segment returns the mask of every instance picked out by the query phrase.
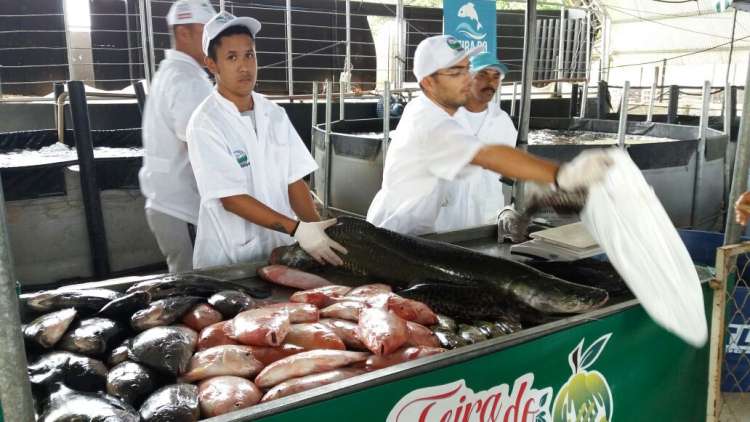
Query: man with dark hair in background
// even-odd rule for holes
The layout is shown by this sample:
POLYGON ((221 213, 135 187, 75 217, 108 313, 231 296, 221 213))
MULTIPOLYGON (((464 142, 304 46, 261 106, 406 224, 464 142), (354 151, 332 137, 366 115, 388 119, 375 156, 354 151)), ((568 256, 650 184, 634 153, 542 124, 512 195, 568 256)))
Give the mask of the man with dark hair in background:
POLYGON ((194 227, 198 220, 199 196, 192 170, 189 162, 185 134, 188 121, 194 110, 211 93, 212 85, 203 67, 202 37, 204 25, 216 14, 208 0, 179 0, 172 5, 166 18, 172 37, 172 49, 165 51, 165 56, 152 80, 143 115, 142 134, 144 149, 143 165, 139 174, 141 190, 146 199, 145 210, 148 223, 167 262, 170 273, 192 270, 194 227))
POLYGON ((216 89, 198 106, 189 123, 187 134, 190 160, 194 170, 201 201, 193 264, 197 268, 266 259, 273 248, 298 241, 301 247, 320 262, 342 264, 334 249, 345 254, 345 249, 326 235, 325 229, 337 221, 333 219, 321 222, 308 187, 303 178, 318 167, 282 108, 254 92, 257 75, 255 37, 262 27, 258 21, 249 17, 236 17, 223 11, 206 24, 202 44, 207 66, 216 79, 216 89))

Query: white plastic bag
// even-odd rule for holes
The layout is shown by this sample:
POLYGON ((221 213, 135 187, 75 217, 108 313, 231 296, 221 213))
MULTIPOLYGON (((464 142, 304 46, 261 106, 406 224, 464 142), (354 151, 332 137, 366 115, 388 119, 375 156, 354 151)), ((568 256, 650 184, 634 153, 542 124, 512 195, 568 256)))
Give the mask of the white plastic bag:
POLYGON ((703 297, 699 279, 690 255, 657 197, 627 153, 614 148, 609 151, 614 163, 603 182, 590 189, 587 203, 581 215, 581 219, 590 233, 606 253, 612 264, 655 322, 695 347, 702 347, 707 342, 707 325, 703 297))

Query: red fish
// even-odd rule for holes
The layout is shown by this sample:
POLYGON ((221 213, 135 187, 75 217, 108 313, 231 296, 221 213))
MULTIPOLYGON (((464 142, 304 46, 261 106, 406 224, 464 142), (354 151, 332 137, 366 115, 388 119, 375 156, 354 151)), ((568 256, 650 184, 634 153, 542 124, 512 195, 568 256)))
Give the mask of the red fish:
POLYGON ((389 285, 378 283, 364 285, 354 288, 345 296, 350 297, 367 297, 372 296, 378 294, 387 293, 391 293, 392 289, 389 285))
POLYGON ((281 344, 289 331, 290 323, 289 313, 285 310, 262 308, 240 312, 234 319, 227 322, 225 326, 225 333, 231 338, 238 341, 242 344, 260 346, 277 346, 281 344))
POLYGON ((265 366, 267 366, 274 362, 297 353, 305 351, 303 347, 297 345, 285 343, 277 347, 263 346, 245 346, 252 350, 254 356, 265 366))
POLYGON ((349 365, 356 362, 364 362, 368 357, 370 353, 338 350, 319 349, 299 353, 280 360, 273 363, 262 370, 255 379, 255 383, 258 387, 265 388, 269 388, 289 379, 332 370, 349 365))
POLYGON ((320 316, 326 318, 332 318, 343 319, 358 322, 361 310, 366 308, 366 304, 362 302, 344 301, 328 306, 320 311, 320 316))
POLYGON ((188 370, 180 379, 181 382, 192 382, 212 377, 219 376, 230 375, 242 377, 250 377, 255 375, 265 366, 254 356, 253 351, 250 347, 237 345, 223 345, 210 348, 197 353, 191 358, 188 370))
POLYGON ((262 396, 261 391, 250 381, 241 377, 231 376, 218 376, 201 382, 198 388, 198 399, 200 406, 202 417, 213 417, 252 406, 259 402, 262 396))
POLYGON ((398 350, 388 355, 377 356, 373 355, 368 358, 365 364, 365 369, 368 371, 372 371, 415 359, 440 353, 445 351, 445 349, 437 347, 423 347, 406 347, 398 350))
POLYGON ((331 328, 324 324, 318 323, 308 323, 304 324, 292 324, 284 342, 300 346, 308 350, 319 349, 326 349, 345 350, 346 346, 342 340, 331 328))
POLYGON ((339 338, 343 341, 347 348, 357 350, 369 350, 362 342, 359 337, 359 333, 358 324, 353 322, 341 319, 321 319, 320 323, 326 325, 334 331, 339 338))
POLYGON ((223 321, 211 325, 201 330, 197 344, 197 350, 200 351, 216 346, 223 345, 235 345, 240 343, 228 337, 225 331, 225 326, 227 321, 223 321))
POLYGON ((333 284, 325 279, 317 275, 290 268, 283 265, 271 265, 257 269, 258 275, 265 280, 273 283, 289 287, 305 290, 331 285, 333 284))
POLYGON ((265 305, 260 309, 276 310, 285 311, 289 313, 290 322, 293 323, 317 322, 319 318, 319 309, 314 305, 307 303, 302 303, 284 302, 282 303, 277 303, 265 305))
POLYGON ((211 306, 207 304, 198 304, 191 309, 182 317, 182 322, 189 327, 199 332, 204 328, 210 325, 214 324, 223 320, 223 318, 221 314, 211 306))
POLYGON ((371 308, 366 308, 361 311, 359 319, 359 330, 360 338, 370 351, 377 355, 386 355, 398 349, 406 343, 409 333, 407 328, 406 321, 395 314, 381 309, 371 308))
POLYGON ((342 368, 331 371, 295 378, 283 382, 270 389, 263 397, 261 402, 265 402, 294 394, 314 388, 326 385, 364 373, 362 370, 351 368, 342 368))
POLYGON ((426 305, 424 303, 409 299, 403 298, 394 294, 388 298, 388 309, 395 313, 405 320, 416 322, 426 326, 437 324, 437 315, 426 305))
POLYGON ((290 302, 299 302, 312 304, 320 308, 323 308, 332 304, 339 300, 351 290, 351 288, 346 286, 332 285, 306 290, 293 293, 290 298, 290 302))
POLYGON ((440 347, 440 342, 430 329, 420 324, 411 321, 407 321, 408 338, 407 343, 408 345, 413 346, 440 347))

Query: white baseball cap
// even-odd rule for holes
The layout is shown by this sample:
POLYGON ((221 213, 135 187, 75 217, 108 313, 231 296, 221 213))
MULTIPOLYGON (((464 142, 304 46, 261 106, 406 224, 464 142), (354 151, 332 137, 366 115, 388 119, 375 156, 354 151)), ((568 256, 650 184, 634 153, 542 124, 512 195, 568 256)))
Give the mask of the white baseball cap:
POLYGON ((208 55, 208 50, 210 42, 226 29, 235 26, 243 26, 248 29, 254 38, 261 28, 261 23, 256 19, 249 17, 237 17, 225 11, 220 13, 215 16, 205 25, 202 40, 202 47, 204 55, 208 55))
POLYGON ((166 18, 168 25, 171 26, 182 24, 206 24, 216 13, 214 9, 208 0, 178 0, 171 6, 166 18))
POLYGON ((439 70, 451 67, 468 57, 470 57, 482 51, 483 47, 479 46, 468 50, 464 48, 456 38, 450 35, 437 35, 422 40, 417 46, 414 57, 413 72, 418 82, 439 70))

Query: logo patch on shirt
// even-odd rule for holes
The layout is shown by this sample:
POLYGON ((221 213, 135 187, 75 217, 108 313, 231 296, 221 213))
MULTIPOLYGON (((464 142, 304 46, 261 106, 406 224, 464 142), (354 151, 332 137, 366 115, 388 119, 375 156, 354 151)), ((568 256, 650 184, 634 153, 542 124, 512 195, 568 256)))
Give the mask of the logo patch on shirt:
POLYGON ((238 163, 242 168, 246 167, 250 165, 247 155, 245 151, 239 150, 234 150, 233 153, 238 163))

